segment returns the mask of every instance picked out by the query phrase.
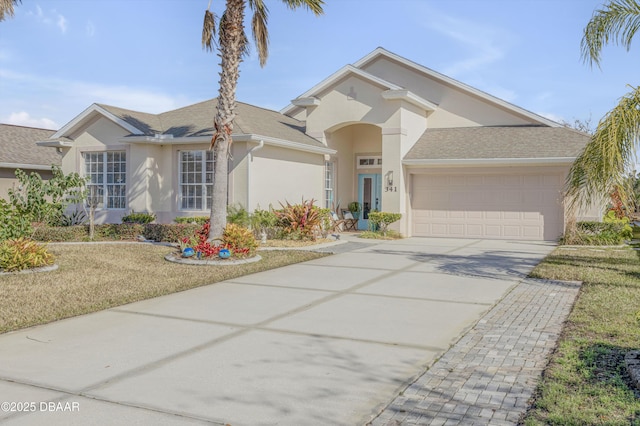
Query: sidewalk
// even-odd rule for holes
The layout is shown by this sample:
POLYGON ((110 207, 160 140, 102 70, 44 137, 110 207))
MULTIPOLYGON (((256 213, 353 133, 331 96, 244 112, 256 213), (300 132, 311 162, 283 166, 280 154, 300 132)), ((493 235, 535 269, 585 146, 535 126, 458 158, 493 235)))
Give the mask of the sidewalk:
POLYGON ((580 287, 579 283, 572 283, 526 279, 508 294, 423 375, 394 400, 371 424, 377 426, 418 425, 515 425, 526 410, 550 355, 555 346, 563 325, 570 312, 580 287))

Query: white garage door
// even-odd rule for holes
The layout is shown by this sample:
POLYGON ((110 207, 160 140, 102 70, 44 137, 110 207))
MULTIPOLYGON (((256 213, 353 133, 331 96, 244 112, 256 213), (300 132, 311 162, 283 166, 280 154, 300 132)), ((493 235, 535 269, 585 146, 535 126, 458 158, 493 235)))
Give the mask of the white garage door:
POLYGON ((560 196, 564 181, 561 174, 468 174, 426 175, 414 174, 412 184, 412 230, 414 236, 461 237, 504 239, 554 240, 562 233, 563 217, 560 196))

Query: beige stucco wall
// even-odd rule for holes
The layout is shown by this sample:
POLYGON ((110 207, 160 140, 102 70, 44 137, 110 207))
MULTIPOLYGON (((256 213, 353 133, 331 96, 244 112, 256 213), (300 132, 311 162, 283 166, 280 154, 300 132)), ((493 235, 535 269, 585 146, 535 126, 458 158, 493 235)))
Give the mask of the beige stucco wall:
MULTIPOLYGON (((62 161, 61 167, 64 173, 77 172, 84 176, 84 164, 82 156, 83 152, 100 152, 112 150, 125 151, 128 159, 130 156, 130 146, 127 144, 122 144, 118 140, 129 133, 111 121, 105 118, 96 118, 76 133, 70 136, 74 141, 73 147, 65 151, 62 161)), ((95 219, 97 223, 119 223, 121 219, 128 211, 128 209, 106 210, 96 210, 95 219)), ((128 186, 135 176, 132 176, 128 161, 128 166, 126 179, 128 186)), ((127 200, 127 205, 129 205, 130 200, 127 200)))
POLYGON ((438 106, 429 118, 429 128, 464 127, 482 125, 517 125, 528 124, 533 121, 526 117, 516 115, 511 111, 464 92, 459 89, 432 79, 419 72, 387 58, 381 57, 365 65, 362 70, 407 89, 438 106))
POLYGON ((381 125, 388 122, 396 112, 397 107, 391 103, 383 99, 381 95, 385 88, 374 85, 355 76, 348 76, 327 90, 317 96, 320 100, 320 106, 308 108, 306 117, 307 133, 312 134, 325 132, 330 129, 335 129, 349 124, 366 123, 381 125))
POLYGON ((335 199, 339 204, 340 209, 346 209, 350 202, 357 200, 357 173, 381 173, 382 169, 378 167, 363 169, 356 169, 357 156, 377 156, 382 154, 382 140, 381 129, 377 126, 365 124, 352 124, 328 133, 327 143, 329 147, 338 151, 333 157, 336 164, 336 193, 335 199))
POLYGON ((314 199, 317 205, 321 205, 323 197, 324 155, 287 149, 266 145, 261 149, 254 152, 253 157, 248 164, 248 179, 250 192, 246 208, 251 211, 257 208, 266 209, 271 205, 275 208, 280 208, 280 202, 300 203, 302 199, 307 200, 314 199))
MULTIPOLYGON (((15 177, 15 169, 11 168, 0 168, 0 198, 7 200, 9 199, 8 190, 12 188, 17 188, 19 184, 18 180, 15 177)), ((43 170, 38 170, 22 169, 28 176, 33 172, 38 173, 43 180, 49 180, 52 176, 51 171, 43 170)))

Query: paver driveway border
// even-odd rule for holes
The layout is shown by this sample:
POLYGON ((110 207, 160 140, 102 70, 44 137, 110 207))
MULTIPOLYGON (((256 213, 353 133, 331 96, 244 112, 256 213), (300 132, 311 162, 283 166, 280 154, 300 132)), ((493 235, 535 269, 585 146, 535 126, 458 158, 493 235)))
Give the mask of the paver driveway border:
MULTIPOLYGON (((34 412, 0 412, 0 420, 12 425, 27 424, 228 424, 355 425, 369 422, 495 305, 497 301, 521 287, 525 275, 554 245, 548 243, 410 238, 391 242, 349 243, 338 246, 347 251, 350 244, 358 244, 356 250, 179 293, 0 336, 0 394, 9 402, 37 402, 34 412), (56 412, 44 409, 51 403, 76 403, 80 410, 56 412)), ((379 421, 405 421, 383 416, 379 421)))

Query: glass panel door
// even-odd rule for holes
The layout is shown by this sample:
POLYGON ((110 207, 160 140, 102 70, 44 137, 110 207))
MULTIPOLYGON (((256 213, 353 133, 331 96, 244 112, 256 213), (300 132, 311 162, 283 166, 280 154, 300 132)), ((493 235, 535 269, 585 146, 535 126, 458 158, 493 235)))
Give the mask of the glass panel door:
POLYGON ((361 208, 360 220, 358 222, 358 230, 369 230, 369 225, 368 216, 371 211, 381 211, 381 174, 360 174, 358 177, 358 198, 361 208))

